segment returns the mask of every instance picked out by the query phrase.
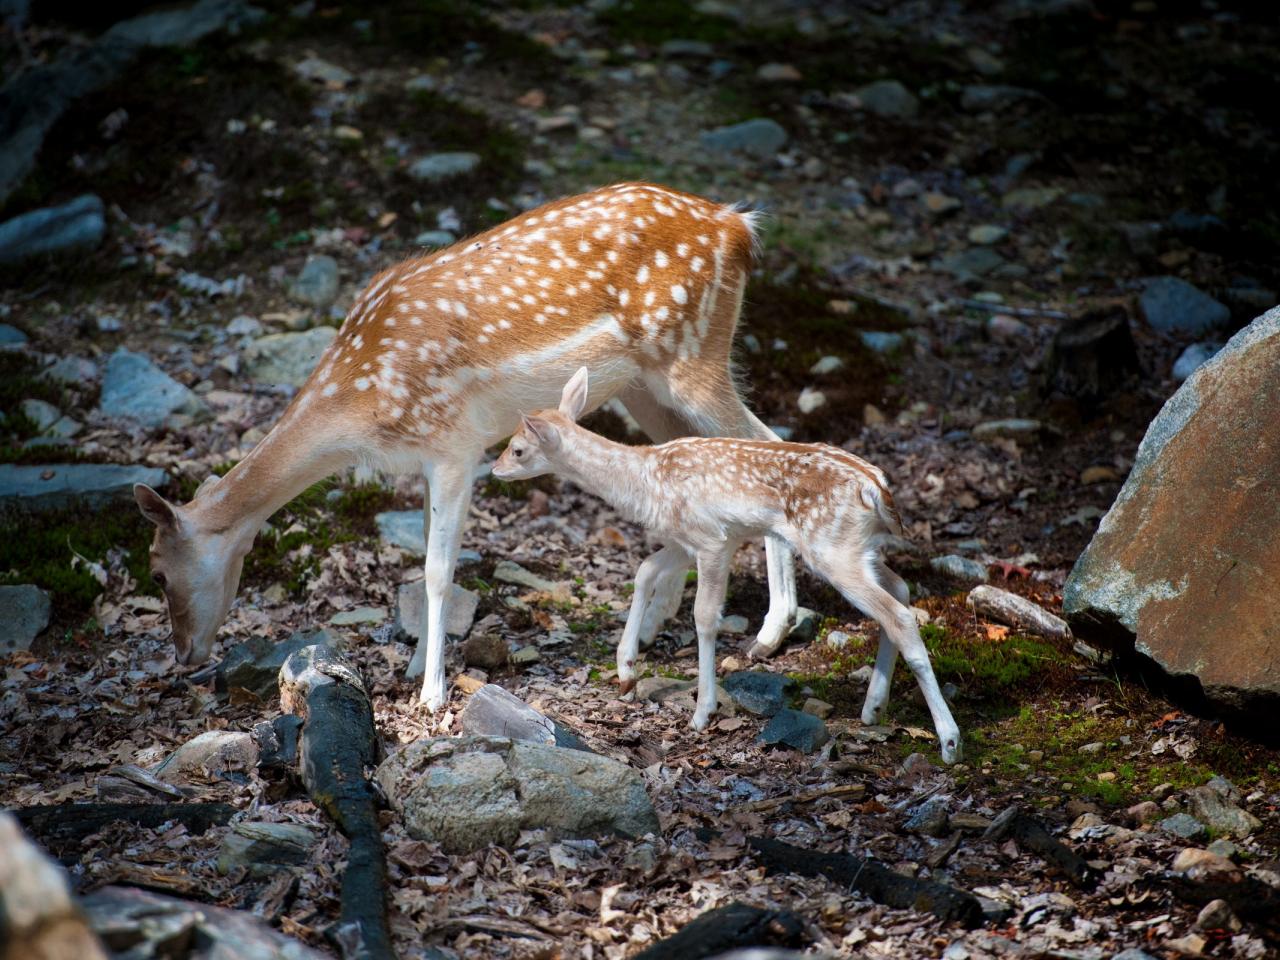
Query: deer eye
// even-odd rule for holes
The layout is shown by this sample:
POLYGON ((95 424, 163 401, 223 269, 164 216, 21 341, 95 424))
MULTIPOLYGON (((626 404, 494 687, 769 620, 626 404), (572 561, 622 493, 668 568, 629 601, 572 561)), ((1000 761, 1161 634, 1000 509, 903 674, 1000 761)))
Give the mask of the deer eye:
POLYGON ((166 576, 161 572, 153 571, 152 576, 156 584, 163 588, 166 586, 167 580, 166 576))
POLYGON ((522 448, 513 448, 513 453, 516 458, 522 457, 524 452, 522 448))

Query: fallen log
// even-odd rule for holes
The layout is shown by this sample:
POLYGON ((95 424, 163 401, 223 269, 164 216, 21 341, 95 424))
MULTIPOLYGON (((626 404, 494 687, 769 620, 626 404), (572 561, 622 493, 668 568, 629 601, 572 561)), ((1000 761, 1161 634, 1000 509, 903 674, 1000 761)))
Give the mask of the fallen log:
POLYGON ((333 820, 351 843, 342 882, 340 920, 328 933, 345 958, 360 960, 394 959, 386 918, 388 882, 378 814, 378 796, 364 773, 375 768, 378 760, 378 745, 370 701, 359 674, 342 656, 325 645, 312 645, 292 653, 280 669, 279 685, 283 710, 303 720, 298 752, 301 777, 311 800, 333 820))
POLYGON ((1066 641, 1073 638, 1068 623, 1029 600, 1016 594, 985 584, 973 588, 966 601, 976 614, 1023 631, 1051 639, 1066 641))
MULTIPOLYGON (((967 892, 945 884, 911 877, 874 862, 849 854, 814 851, 764 837, 746 837, 747 841, 768 873, 791 873, 802 876, 824 877, 849 890, 855 890, 877 902, 892 907, 931 913, 944 922, 958 922, 968 927, 977 927, 985 921, 979 898, 967 892)), ((700 830, 696 833, 704 842, 717 836, 713 831, 700 830)))
POLYGON ((703 913, 672 936, 656 943, 635 955, 632 960, 703 960, 738 948, 757 946, 803 946, 807 941, 802 920, 794 914, 784 911, 762 909, 735 901, 725 906, 703 913))
POLYGON ((222 803, 181 802, 177 803, 71 803, 22 807, 11 811, 24 828, 52 846, 81 840, 115 822, 122 821, 153 829, 173 821, 183 823, 191 833, 202 834, 211 827, 225 825, 236 811, 232 806, 222 803))
POLYGON ((1089 864, 1073 850, 1049 834, 1039 821, 1015 805, 1004 810, 985 831, 983 838, 997 842, 1010 838, 1027 851, 1033 853, 1066 876, 1073 885, 1083 889, 1092 889, 1097 883, 1097 874, 1089 864))

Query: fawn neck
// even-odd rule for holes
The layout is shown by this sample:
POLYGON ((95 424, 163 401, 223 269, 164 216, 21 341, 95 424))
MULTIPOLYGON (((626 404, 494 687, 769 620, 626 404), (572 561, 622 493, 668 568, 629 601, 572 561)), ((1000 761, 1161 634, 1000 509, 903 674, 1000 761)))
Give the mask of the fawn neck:
POLYGON ((648 466, 648 448, 637 448, 614 442, 574 424, 562 430, 562 445, 553 458, 558 473, 588 492, 601 498, 632 520, 639 520, 650 512, 654 493, 648 466))

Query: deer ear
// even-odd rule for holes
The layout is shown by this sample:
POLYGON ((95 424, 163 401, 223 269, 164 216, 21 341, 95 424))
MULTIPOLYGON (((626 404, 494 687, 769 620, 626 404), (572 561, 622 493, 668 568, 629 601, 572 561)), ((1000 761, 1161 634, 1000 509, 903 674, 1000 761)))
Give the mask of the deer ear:
POLYGON ((576 422, 582 414, 586 407, 588 396, 588 369, 584 366, 577 371, 564 387, 559 407, 559 411, 571 420, 576 422))
POLYGON ((554 424, 547 420, 536 417, 525 417, 523 421, 524 426, 536 437, 542 450, 553 451, 559 448, 560 442, 560 435, 554 424))
POLYGON ((138 483, 134 485, 133 491, 135 499, 143 515, 154 524, 159 527, 170 527, 175 525, 177 521, 177 516, 172 505, 153 489, 145 484, 138 483))

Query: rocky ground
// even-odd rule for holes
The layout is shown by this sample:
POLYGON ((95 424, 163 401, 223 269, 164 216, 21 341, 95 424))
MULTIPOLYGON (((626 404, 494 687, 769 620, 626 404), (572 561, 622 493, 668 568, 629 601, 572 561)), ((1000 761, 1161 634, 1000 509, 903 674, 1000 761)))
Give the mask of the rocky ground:
MULTIPOLYGON (((263 437, 373 271, 553 198, 624 178, 645 178, 766 210, 763 252, 744 307, 739 364, 755 409, 782 433, 844 445, 887 470, 910 535, 895 553, 967 743, 964 764, 943 769, 910 677, 900 674, 887 728, 858 723, 875 629, 814 579, 801 576, 801 602, 815 612, 766 670, 767 707, 739 694, 705 736, 690 732, 682 682, 694 667, 689 604, 646 657, 651 676, 636 703, 617 699, 610 664, 645 539, 598 502, 554 481, 514 486, 479 478, 459 574, 466 609, 449 669, 466 674, 443 717, 418 711, 404 626, 420 586, 420 486, 410 479, 336 478, 286 507, 260 538, 216 654, 325 626, 363 674, 386 748, 463 730, 460 713, 478 683, 492 680, 575 731, 596 752, 641 772, 661 827, 642 839, 559 840, 516 822, 514 840, 473 850, 411 836, 401 816, 385 812, 396 942, 401 956, 625 957, 732 899, 795 911, 817 951, 862 956, 1266 956, 1276 932, 1261 909, 1280 883, 1280 763, 1274 750, 1177 709, 1091 647, 976 612, 965 600, 980 579, 1058 611, 1065 577, 1125 478, 1147 423, 1194 365, 1278 298, 1274 19, 1244 3, 1006 2, 988 11, 941 3, 525 4, 468 10, 446 3, 280 6, 190 45, 143 48, 111 82, 68 103, 30 170, 13 182, 0 221, 72 203, 44 220, 0 224, 0 405, 3 607, 11 631, 0 689, 0 799, 7 807, 77 800, 194 799, 232 803, 243 822, 194 831, 112 827, 55 850, 82 891, 117 882, 245 910, 326 951, 347 843, 291 779, 262 766, 252 728, 280 713, 274 692, 175 668, 162 601, 147 574, 148 528, 127 497, 138 478, 183 499, 263 437), (974 930, 875 903, 825 879, 766 874, 746 846, 750 835, 862 856, 981 895, 989 923, 974 930), (1018 840, 983 834, 991 819, 1019 804, 1090 862, 1097 885, 1076 887, 1018 840), (255 822, 292 825, 284 871, 244 852, 255 822), (1063 335, 1081 315, 1101 318, 1111 337, 1083 362, 1063 335), (53 236, 80 250, 69 259, 30 258, 53 236), (778 722, 800 747, 759 741, 778 722)), ((4 33, 5 68, 18 75, 80 55, 108 22, 38 19, 4 33)), ((722 676, 748 668, 744 652, 766 606, 762 550, 749 545, 738 556, 721 642, 722 676)), ((616 412, 593 421, 617 437, 633 436, 616 412)))

